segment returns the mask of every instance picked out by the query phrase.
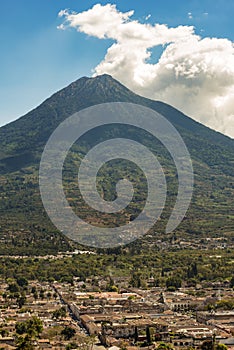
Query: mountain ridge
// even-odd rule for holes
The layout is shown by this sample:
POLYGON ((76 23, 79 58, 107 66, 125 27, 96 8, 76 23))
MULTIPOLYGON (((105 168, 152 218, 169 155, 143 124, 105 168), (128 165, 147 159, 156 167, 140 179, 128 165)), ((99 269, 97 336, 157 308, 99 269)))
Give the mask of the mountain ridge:
MULTIPOLYGON (((115 79, 111 75, 107 74, 102 74, 104 75, 99 75, 95 77, 90 77, 84 76, 76 80, 69 84, 65 87, 52 94, 50 97, 46 98, 43 102, 33 109, 22 116, 11 122, 6 124, 0 128, 0 130, 6 128, 10 125, 15 125, 18 121, 36 111, 49 101, 52 101, 56 97, 61 96, 62 98, 70 96, 64 96, 63 93, 73 90, 80 92, 80 90, 86 88, 86 86, 93 82, 97 83, 96 88, 100 87, 107 85, 107 91, 112 93, 112 97, 114 92, 118 92, 109 89, 109 84, 114 84, 124 90, 129 94, 128 97, 136 98, 141 100, 140 102, 144 101, 149 101, 159 106, 159 105, 171 108, 190 120, 191 121, 198 125, 203 126, 219 135, 221 135, 227 139, 234 141, 234 139, 215 130, 209 127, 208 127, 192 118, 186 115, 181 111, 174 107, 164 102, 159 101, 146 98, 137 94, 133 92, 115 79)), ((102 90, 105 96, 105 89, 102 89, 102 90)), ((86 92, 87 94, 87 89, 86 92)), ((102 96, 103 98, 103 93, 102 96)))
MULTIPOLYGON (((92 96, 89 96, 89 104, 98 104, 100 99, 103 99, 101 103, 108 102, 119 102, 120 100, 123 102, 130 102, 142 104, 156 110, 160 113, 168 118, 171 122, 180 126, 186 127, 186 124, 193 128, 193 132, 199 130, 200 132, 209 129, 215 135, 217 139, 216 141, 221 144, 227 143, 234 148, 234 141, 233 139, 214 130, 209 128, 202 124, 187 116, 182 112, 171 106, 163 102, 151 100, 138 95, 133 92, 109 75, 105 74, 99 76, 90 78, 88 77, 83 77, 73 82, 66 87, 53 94, 38 106, 21 117, 14 121, 1 127, 0 132, 1 139, 4 139, 3 132, 6 132, 13 127, 21 127, 21 123, 29 120, 35 117, 39 110, 45 107, 51 109, 52 116, 56 120, 58 116, 58 110, 64 102, 64 99, 68 99, 72 102, 75 97, 80 94, 81 98, 85 95, 90 95, 95 92, 95 97, 92 101, 92 96)), ((82 99, 77 106, 75 106, 77 110, 71 109, 66 115, 67 118, 69 113, 74 113, 77 111, 87 107, 87 104, 82 103, 82 99)), ((57 119, 61 121, 62 117, 57 119)), ((207 136, 206 132, 204 136, 207 136)))
MULTIPOLYGON (((50 135, 53 130, 65 119, 76 112, 92 105, 108 102, 130 102, 140 104, 153 109, 165 117, 182 133, 192 132, 200 141, 205 149, 207 141, 215 147, 220 146, 225 148, 223 152, 225 155, 227 147, 234 151, 234 140, 224 135, 209 128, 187 116, 178 110, 171 106, 162 102, 152 100, 139 96, 114 79, 109 75, 105 74, 94 78, 82 77, 54 94, 37 107, 18 119, 0 128, 0 173, 5 173, 10 170, 14 170, 13 163, 18 163, 16 156, 21 158, 20 154, 25 154, 26 165, 30 163, 30 158, 34 163, 36 155, 32 155, 30 149, 39 148, 41 151, 50 135), (11 144, 9 148, 9 140, 11 140, 11 144)), ((221 158, 222 149, 216 150, 219 154, 219 158, 221 158)), ((21 164, 22 159, 19 162, 21 164)))

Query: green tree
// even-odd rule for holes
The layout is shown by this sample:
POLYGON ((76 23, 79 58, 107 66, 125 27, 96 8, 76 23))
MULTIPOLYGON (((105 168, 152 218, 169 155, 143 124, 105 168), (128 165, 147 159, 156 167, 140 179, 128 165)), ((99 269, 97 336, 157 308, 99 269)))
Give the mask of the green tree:
POLYGON ((44 299, 45 295, 44 294, 44 290, 40 290, 40 291, 39 295, 41 299, 44 299))
POLYGON ((188 267, 187 272, 187 277, 190 279, 196 277, 198 273, 197 264, 195 261, 194 263, 190 264, 192 265, 188 267))
POLYGON ((26 335, 25 337, 21 336, 16 338, 16 345, 17 345, 16 349, 19 350, 33 350, 35 348, 33 344, 32 340, 30 336, 26 335))
POLYGON ((6 337, 9 333, 10 332, 6 329, 2 328, 0 330, 0 334, 2 337, 6 337))
POLYGON ((35 302, 38 298, 38 294, 36 290, 33 294, 33 296, 35 300, 35 302))
POLYGON ((52 315, 52 318, 57 319, 64 318, 66 315, 66 309, 65 307, 61 307, 61 308, 54 311, 52 315))
POLYGON ((19 292, 19 286, 15 283, 11 283, 10 285, 9 283, 8 289, 10 292, 11 293, 15 293, 19 292))
POLYGON ((131 286, 139 288, 142 286, 142 277, 140 272, 133 272, 130 282, 131 286))
POLYGON ((215 346, 215 350, 228 350, 228 347, 224 344, 218 344, 215 346))
POLYGON ((24 277, 21 277, 17 278, 17 283, 20 287, 24 287, 28 286, 28 280, 24 277))
POLYGON ((23 307, 21 306, 24 306, 26 301, 26 297, 25 296, 21 296, 17 299, 17 303, 20 309, 21 308, 23 307))
POLYGON ((177 289, 181 287, 182 282, 180 278, 176 276, 171 276, 173 277, 169 277, 166 281, 166 284, 167 288, 171 287, 175 287, 177 289))
POLYGON ((158 345, 157 350, 169 350, 173 349, 173 346, 171 344, 162 342, 158 345))
POLYGON ((15 327, 16 331, 17 334, 21 335, 25 334, 32 338, 36 337, 42 332, 43 328, 42 321, 38 318, 35 316, 32 317, 32 318, 22 322, 17 322, 15 327))
POLYGON ((151 339, 150 329, 147 325, 146 330, 146 339, 149 346, 152 342, 151 339))
POLYGON ((32 286, 31 293, 33 294, 37 292, 37 288, 34 286, 32 286))
POLYGON ((74 328, 67 326, 61 331, 61 334, 64 338, 65 340, 69 340, 73 337, 75 336, 76 332, 74 328))
POLYGON ((78 344, 77 344, 73 342, 66 345, 66 350, 75 349, 79 348, 78 347, 78 344))
POLYGON ((134 340, 136 344, 138 340, 138 330, 137 326, 135 326, 134 335, 134 340))

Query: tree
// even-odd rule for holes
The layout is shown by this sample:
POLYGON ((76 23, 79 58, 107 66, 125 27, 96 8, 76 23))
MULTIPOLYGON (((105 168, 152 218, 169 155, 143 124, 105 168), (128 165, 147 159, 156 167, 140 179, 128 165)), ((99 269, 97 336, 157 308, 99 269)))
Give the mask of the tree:
POLYGON ((173 277, 169 277, 166 281, 166 285, 168 289, 170 287, 172 286, 176 288, 177 289, 181 287, 182 282, 180 278, 176 276, 171 276, 173 277))
POLYGON ((229 348, 224 344, 217 344, 215 347, 216 350, 226 350, 229 348))
POLYGON ((43 299, 44 299, 45 295, 44 294, 44 290, 41 289, 39 293, 40 298, 43 299))
POLYGON ((133 272, 130 282, 131 286, 139 288, 142 286, 142 280, 141 273, 139 272, 133 272))
POLYGON ((15 327, 16 331, 16 340, 17 350, 30 350, 34 349, 33 343, 33 339, 34 339, 39 336, 43 329, 42 321, 38 318, 34 316, 30 319, 22 322, 17 322, 15 327))
POLYGON ((33 350, 34 348, 33 343, 31 337, 30 338, 27 334, 24 338, 23 336, 17 337, 16 342, 16 346, 17 344, 16 350, 33 350))
POLYGON ((203 350, 213 350, 213 341, 211 340, 206 340, 202 343, 201 348, 203 350))
POLYGON ((172 345, 168 343, 167 344, 163 342, 162 342, 158 345, 157 350, 169 350, 173 349, 172 345))
POLYGON ((187 277, 190 279, 196 277, 198 273, 197 264, 198 263, 194 262, 191 264, 192 265, 188 267, 187 272, 187 277))
POLYGON ((42 321, 38 318, 35 316, 32 317, 32 318, 22 322, 17 322, 15 326, 16 332, 17 334, 21 335, 25 334, 32 338, 36 337, 42 332, 43 328, 42 321))
POLYGON ((32 286, 31 293, 33 294, 37 292, 37 288, 34 286, 32 286))
POLYGON ((137 326, 135 326, 134 334, 134 338, 135 344, 138 340, 138 330, 137 326))
POLYGON ((74 328, 67 326, 61 331, 61 334, 64 338, 66 340, 70 340, 71 338, 75 336, 76 332, 76 330, 74 328))
POLYGON ((54 311, 52 315, 52 318, 57 319, 64 318, 66 315, 66 309, 65 307, 61 307, 61 308, 54 311))
POLYGON ((34 296, 35 302, 38 298, 38 295, 37 291, 33 293, 33 298, 34 296))
POLYGON ((15 293, 19 292, 19 286, 15 283, 11 283, 10 285, 9 283, 8 289, 10 292, 11 293, 15 293))
POLYGON ((114 285, 113 285, 109 287, 108 290, 108 291, 113 292, 118 292, 118 287, 114 285))
POLYGON ((0 334, 2 337, 6 337, 9 333, 10 332, 6 329, 2 328, 0 330, 0 334))
POLYGON ((25 305, 26 299, 26 297, 24 296, 22 296, 17 299, 17 303, 20 309, 21 308, 22 308, 23 305, 25 305))
POLYGON ((24 287, 28 286, 28 280, 24 277, 21 277, 17 278, 17 283, 20 287, 24 287))
POLYGON ((79 348, 78 347, 78 344, 77 344, 73 342, 66 345, 66 350, 75 349, 79 348))
POLYGON ((152 343, 151 338, 150 329, 147 325, 146 330, 146 337, 148 345, 152 343))

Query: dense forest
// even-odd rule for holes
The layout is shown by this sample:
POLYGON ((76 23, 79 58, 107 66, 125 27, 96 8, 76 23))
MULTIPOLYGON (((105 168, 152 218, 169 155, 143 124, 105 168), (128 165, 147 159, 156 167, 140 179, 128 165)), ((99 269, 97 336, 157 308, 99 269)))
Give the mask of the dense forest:
POLYGON ((226 250, 204 251, 196 251, 186 250, 178 252, 158 252, 150 251, 143 253, 139 251, 129 249, 129 251, 119 251, 102 254, 80 254, 61 259, 47 258, 23 258, 19 259, 9 258, 1 258, 0 278, 7 279, 12 279, 16 281, 22 281, 22 279, 45 281, 57 281, 73 283, 73 277, 76 277, 83 281, 90 277, 94 279, 98 276, 105 279, 117 277, 128 277, 130 286, 145 288, 149 278, 153 277, 155 282, 155 286, 180 288, 184 283, 193 287, 198 283, 202 283, 212 281, 219 281, 234 287, 234 277, 233 273, 234 257, 233 251, 226 250))

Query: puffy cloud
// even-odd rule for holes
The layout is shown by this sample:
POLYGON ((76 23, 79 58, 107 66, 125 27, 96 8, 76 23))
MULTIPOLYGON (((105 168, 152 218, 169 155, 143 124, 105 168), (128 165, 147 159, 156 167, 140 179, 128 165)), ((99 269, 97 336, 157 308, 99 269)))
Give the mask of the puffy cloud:
POLYGON ((59 12, 59 17, 65 17, 67 22, 70 26, 75 28, 79 31, 87 34, 101 39, 106 38, 115 38, 115 33, 121 26, 123 24, 133 15, 134 11, 130 11, 126 13, 122 13, 117 11, 115 5, 108 4, 104 6, 97 4, 93 6, 93 8, 81 13, 70 12, 67 10, 63 10, 59 12))
POLYGON ((115 41, 109 48, 104 58, 95 69, 95 75, 106 73, 110 74, 134 91, 146 97, 163 101, 172 105, 181 110, 188 115, 208 126, 228 135, 234 138, 234 44, 228 39, 207 38, 203 39, 195 34, 193 26, 179 26, 175 28, 170 28, 166 25, 144 23, 131 19, 134 11, 123 13, 117 10, 115 5, 103 5, 97 4, 92 8, 81 13, 76 13, 65 10, 60 12, 60 17, 65 17, 65 22, 59 27, 63 29, 69 26, 75 28, 79 31, 102 39, 109 38, 115 41), (163 52, 157 63, 150 63, 152 47, 163 46, 163 52))

